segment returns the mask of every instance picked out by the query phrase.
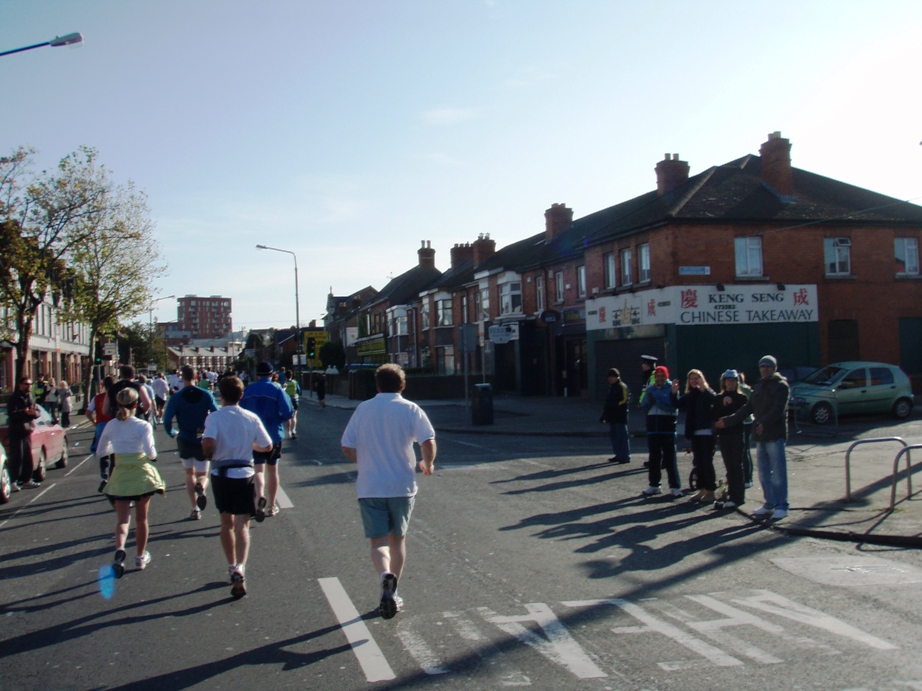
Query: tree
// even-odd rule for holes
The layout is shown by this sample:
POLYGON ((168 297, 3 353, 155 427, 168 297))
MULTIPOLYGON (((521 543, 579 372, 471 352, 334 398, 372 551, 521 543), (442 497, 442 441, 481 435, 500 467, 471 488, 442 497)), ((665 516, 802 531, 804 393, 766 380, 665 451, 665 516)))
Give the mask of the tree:
POLYGON ((21 146, 9 156, 0 158, 0 304, 7 309, 13 325, 6 336, 17 352, 15 374, 16 380, 24 374, 36 310, 45 300, 51 287, 66 274, 66 259, 70 251, 83 242, 94 218, 103 211, 106 183, 105 169, 96 166, 96 150, 83 148, 61 160, 56 170, 33 175, 32 170, 34 150, 21 146))
POLYGON ((346 360, 346 353, 341 343, 332 341, 328 341, 319 349, 319 355, 324 368, 333 366, 340 370, 345 366, 346 360))

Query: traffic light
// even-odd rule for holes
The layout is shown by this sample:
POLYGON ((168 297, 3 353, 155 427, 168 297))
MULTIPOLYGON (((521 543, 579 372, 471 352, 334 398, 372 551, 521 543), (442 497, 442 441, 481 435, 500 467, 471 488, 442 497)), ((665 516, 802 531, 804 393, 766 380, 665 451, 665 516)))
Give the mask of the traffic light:
POLYGON ((309 337, 307 340, 307 354, 309 359, 314 359, 316 355, 316 339, 313 337, 309 337))
POLYGON ((103 347, 101 342, 96 341, 95 346, 95 355, 94 360, 96 365, 100 365, 102 361, 103 351, 103 347))

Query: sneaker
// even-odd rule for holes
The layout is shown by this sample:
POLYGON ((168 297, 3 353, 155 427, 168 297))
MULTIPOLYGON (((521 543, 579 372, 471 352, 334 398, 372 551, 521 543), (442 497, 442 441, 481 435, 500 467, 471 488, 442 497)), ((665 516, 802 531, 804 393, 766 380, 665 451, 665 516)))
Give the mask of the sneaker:
POLYGON ((398 612, 402 610, 403 606, 403 601, 401 597, 395 594, 394 598, 395 604, 398 612))
POLYGON ((297 435, 294 433, 292 433, 290 438, 293 440, 295 440, 297 439, 297 435))
POLYGON ((265 497, 260 497, 257 502, 257 507, 255 515, 255 520, 260 523, 264 521, 266 517, 266 511, 265 509, 267 501, 266 501, 265 497))
POLYGON ((235 599, 239 599, 247 594, 244 575, 238 569, 233 572, 231 576, 231 581, 232 585, 231 592, 231 596, 235 599))
POLYGON ((671 491, 671 495, 674 497, 679 498, 683 496, 683 492, 681 488, 672 488, 671 491))
POLYGON ((386 571, 382 576, 381 585, 382 592, 379 607, 379 612, 382 618, 387 619, 393 618, 399 610, 396 597, 397 579, 395 575, 386 571))
POLYGON ((617 463, 619 459, 616 457, 612 457, 608 459, 609 464, 610 463, 617 463))
POLYGON ((726 509, 733 509, 737 508, 737 504, 731 500, 726 500, 728 501, 723 502, 723 507, 726 509))
POLYGON ((271 507, 265 508, 265 517, 273 517, 279 514, 280 508, 277 503, 271 507))
POLYGON ((195 491, 197 495, 196 503, 197 507, 201 510, 205 509, 207 505, 207 498, 204 492, 204 489, 201 483, 195 483, 195 491))
POLYGON ((190 516, 190 520, 201 520, 201 511, 197 508, 193 509, 192 510, 190 516))
POLYGON ((121 578, 124 574, 125 571, 124 562, 127 556, 124 548, 116 550, 112 567, 113 572, 116 578, 121 578))
POLYGON ((105 488, 107 484, 107 480, 102 480, 99 486, 97 491, 100 493, 103 493, 105 488))
POLYGON ((151 560, 151 556, 149 552, 145 550, 141 555, 137 555, 135 561, 136 568, 140 570, 144 570, 151 560))
POLYGON ((40 487, 41 483, 32 480, 20 484, 20 489, 36 489, 40 487))
POLYGON ((752 515, 756 517, 765 517, 773 514, 775 509, 764 506, 754 511, 752 515))
POLYGON ((13 482, 10 486, 11 493, 13 493, 21 491, 21 488, 17 482, 13 482))
POLYGON ((787 509, 778 509, 773 512, 771 516, 772 520, 779 520, 787 517, 788 513, 787 509))
POLYGON ((744 488, 747 489, 751 489, 753 486, 753 482, 751 481, 744 483, 744 488))
POLYGON ((642 494, 646 496, 653 496, 661 494, 661 490, 659 486, 651 486, 646 489, 642 491, 642 494))

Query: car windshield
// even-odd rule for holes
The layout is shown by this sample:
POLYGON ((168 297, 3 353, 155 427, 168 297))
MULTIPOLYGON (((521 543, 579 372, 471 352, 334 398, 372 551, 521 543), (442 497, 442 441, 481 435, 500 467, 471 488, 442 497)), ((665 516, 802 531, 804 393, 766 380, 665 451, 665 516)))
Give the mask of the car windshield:
POLYGON ((813 372, 803 380, 806 383, 821 386, 828 386, 843 376, 846 371, 844 368, 831 365, 813 372))

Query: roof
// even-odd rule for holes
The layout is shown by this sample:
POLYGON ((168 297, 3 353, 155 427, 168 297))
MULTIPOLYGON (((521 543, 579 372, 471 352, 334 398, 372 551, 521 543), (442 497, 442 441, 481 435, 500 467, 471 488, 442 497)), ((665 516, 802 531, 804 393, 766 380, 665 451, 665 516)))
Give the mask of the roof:
POLYGON ((380 290, 371 304, 376 304, 387 300, 391 306, 405 304, 418 297, 419 293, 433 285, 443 274, 437 268, 417 265, 392 280, 380 290))

